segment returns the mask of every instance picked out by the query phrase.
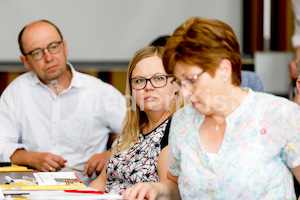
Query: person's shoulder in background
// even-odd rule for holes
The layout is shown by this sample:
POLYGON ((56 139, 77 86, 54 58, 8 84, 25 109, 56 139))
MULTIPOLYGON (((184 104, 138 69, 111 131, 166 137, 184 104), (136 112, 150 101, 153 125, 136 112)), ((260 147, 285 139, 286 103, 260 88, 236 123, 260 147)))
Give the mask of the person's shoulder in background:
POLYGON ((241 75, 242 73, 242 81, 240 87, 246 87, 250 88, 254 91, 259 92, 264 92, 264 90, 262 82, 260 78, 256 73, 252 71, 242 70, 241 75))

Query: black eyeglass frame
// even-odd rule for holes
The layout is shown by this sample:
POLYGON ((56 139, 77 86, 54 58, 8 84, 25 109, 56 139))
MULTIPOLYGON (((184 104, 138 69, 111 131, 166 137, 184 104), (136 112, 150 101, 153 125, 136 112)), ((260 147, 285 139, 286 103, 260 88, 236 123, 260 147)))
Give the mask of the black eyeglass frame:
POLYGON ((45 49, 46 49, 50 52, 48 53, 55 54, 56 54, 60 52, 61 51, 61 47, 60 50, 58 52, 52 53, 49 49, 51 46, 52 45, 57 43, 58 45, 58 46, 62 44, 63 41, 56 41, 58 42, 53 42, 49 44, 46 48, 37 48, 33 50, 26 54, 23 55, 25 56, 30 55, 33 59, 37 61, 38 60, 42 59, 45 55, 45 49), (34 55, 31 54, 36 51, 38 50, 41 50, 42 54, 42 57, 38 59, 34 59, 34 55))
POLYGON ((143 89, 147 86, 148 80, 154 88, 161 88, 166 86, 168 81, 168 77, 169 78, 174 76, 166 75, 156 75, 152 77, 147 79, 148 78, 141 78, 143 77, 139 78, 130 78, 129 80, 130 86, 131 88, 137 90, 141 90, 143 89), (165 80, 166 80, 164 85, 162 86, 156 87, 158 86, 154 86, 151 80, 152 79, 156 77, 160 77, 158 76, 162 76, 166 78, 165 80), (134 80, 135 79, 143 79, 145 80, 145 84, 143 88, 141 88, 137 89, 132 86, 132 80, 134 80))

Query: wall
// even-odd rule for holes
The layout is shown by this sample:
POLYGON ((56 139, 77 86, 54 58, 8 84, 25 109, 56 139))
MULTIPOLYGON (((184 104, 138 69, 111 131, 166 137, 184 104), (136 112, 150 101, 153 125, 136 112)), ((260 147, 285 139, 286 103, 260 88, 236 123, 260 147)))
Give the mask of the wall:
POLYGON ((288 66, 289 61, 293 58, 293 52, 283 52, 267 51, 265 52, 255 52, 254 56, 254 60, 255 70, 258 75, 261 79, 263 84, 264 90, 266 92, 282 96, 287 96, 289 92, 291 82, 290 82, 288 66))
POLYGON ((160 35, 172 33, 174 29, 187 19, 193 16, 200 16, 219 19, 229 24, 235 31, 239 40, 242 41, 242 1, 238 0, 140 0, 25 0, 0 0, 0 62, 14 62, 19 61, 19 51, 17 41, 17 37, 20 30, 27 24, 33 21, 41 19, 47 19, 53 22, 60 28, 68 44, 70 54, 69 59, 75 61, 93 62, 112 61, 128 61, 136 50, 147 45, 154 39, 160 35))

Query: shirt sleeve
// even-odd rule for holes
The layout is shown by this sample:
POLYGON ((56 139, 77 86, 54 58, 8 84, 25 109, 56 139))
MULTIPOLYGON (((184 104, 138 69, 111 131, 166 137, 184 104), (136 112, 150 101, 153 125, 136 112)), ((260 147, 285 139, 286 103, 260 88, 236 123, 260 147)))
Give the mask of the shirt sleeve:
POLYGON ((254 81, 254 86, 252 87, 256 90, 254 91, 260 92, 264 92, 264 90, 262 82, 258 75, 255 75, 254 79, 253 83, 254 81))
POLYGON ((109 85, 108 92, 105 98, 103 98, 103 108, 105 109, 107 126, 108 126, 111 131, 118 135, 120 135, 122 128, 123 122, 126 112, 126 103, 125 98, 120 92, 120 91, 113 87, 114 86, 109 85))
POLYGON ((179 131, 178 128, 180 128, 180 125, 178 125, 180 116, 179 113, 175 113, 172 119, 170 127, 169 136, 169 150, 168 154, 169 162, 169 170, 172 174, 174 176, 179 176, 180 174, 180 161, 181 163, 180 154, 180 149, 179 149, 177 140, 179 136, 178 131, 179 131))
POLYGON ((294 168, 300 165, 300 108, 297 104, 293 103, 292 102, 293 105, 286 109, 286 116, 282 116, 286 119, 284 131, 285 139, 285 144, 282 153, 282 158, 289 168, 294 168))
POLYGON ((24 148, 24 145, 18 142, 21 140, 20 133, 18 133, 16 118, 15 116, 16 114, 15 109, 17 109, 17 107, 15 103, 16 100, 15 93, 18 93, 12 87, 8 86, 4 91, 0 99, 0 154, 0 160, 6 162, 10 162, 10 158, 12 155, 17 149, 24 148))
POLYGON ((243 69, 241 73, 242 75, 242 81, 240 87, 247 87, 252 89, 253 91, 262 92, 264 91, 262 82, 260 78, 255 72, 244 70, 243 69))

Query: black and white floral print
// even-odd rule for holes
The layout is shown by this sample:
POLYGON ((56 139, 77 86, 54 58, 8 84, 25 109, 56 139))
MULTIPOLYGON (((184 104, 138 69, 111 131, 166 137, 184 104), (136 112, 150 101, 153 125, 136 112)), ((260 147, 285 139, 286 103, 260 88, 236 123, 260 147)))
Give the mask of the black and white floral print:
POLYGON ((131 149, 122 151, 114 155, 109 157, 108 164, 106 170, 106 183, 105 192, 117 191, 121 194, 127 188, 139 182, 158 182, 157 164, 158 158, 162 148, 168 144, 162 145, 162 137, 168 137, 169 124, 171 120, 170 118, 159 125, 156 129, 149 133, 145 135, 141 133, 139 134, 139 138, 137 142, 131 149))

